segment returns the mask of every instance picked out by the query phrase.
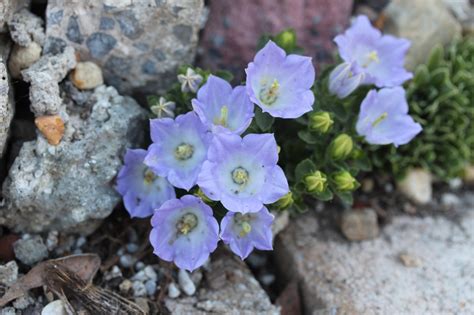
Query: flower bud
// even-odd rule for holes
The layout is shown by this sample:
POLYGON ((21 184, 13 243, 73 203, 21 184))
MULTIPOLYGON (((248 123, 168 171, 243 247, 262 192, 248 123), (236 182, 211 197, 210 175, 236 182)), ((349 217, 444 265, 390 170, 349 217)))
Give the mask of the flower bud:
POLYGON ((335 138, 332 142, 330 146, 330 151, 331 157, 335 160, 343 160, 347 158, 351 153, 353 148, 353 141, 351 137, 349 135, 345 134, 341 134, 335 138))
POLYGON ((296 33, 292 30, 285 30, 277 35, 275 39, 276 43, 282 48, 288 52, 289 51, 293 50, 296 46, 296 33))
POLYGON ((304 181, 306 186, 307 191, 313 193, 320 193, 324 192, 327 186, 327 176, 323 173, 319 171, 315 171, 315 172, 305 177, 304 181))
POLYGON ((338 190, 343 192, 344 191, 351 191, 357 188, 357 181, 349 172, 345 171, 341 171, 333 174, 333 179, 335 183, 338 190))
POLYGON ((337 95, 340 99, 344 98, 353 92, 362 82, 364 78, 364 74, 362 73, 354 75, 352 68, 352 63, 344 62, 336 67, 330 74, 329 79, 329 90, 332 94, 337 95))
POLYGON ((333 126, 334 122, 331 117, 331 115, 327 112, 318 112, 313 114, 312 114, 309 119, 310 121, 309 126, 311 130, 317 131, 323 134, 329 131, 329 129, 333 126))
POLYGON ((291 206, 293 205, 294 201, 292 192, 289 192, 273 204, 278 210, 283 210, 287 209, 291 206))

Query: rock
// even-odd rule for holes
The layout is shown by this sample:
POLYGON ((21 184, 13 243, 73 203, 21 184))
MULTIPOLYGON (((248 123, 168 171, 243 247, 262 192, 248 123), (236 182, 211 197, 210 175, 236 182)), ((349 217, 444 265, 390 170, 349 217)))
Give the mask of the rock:
POLYGON ((179 315, 192 314, 200 315, 211 314, 247 315, 262 314, 271 315, 280 313, 278 307, 272 305, 269 298, 261 287, 248 268, 243 262, 225 249, 220 248, 213 255, 209 269, 206 273, 206 282, 193 297, 186 296, 181 298, 165 298, 165 307, 173 314, 179 315))
POLYGON ((148 303, 148 299, 139 297, 141 298, 135 298, 135 302, 144 313, 145 314, 150 314, 150 308, 148 303))
POLYGON ((121 266, 125 268, 130 268, 135 263, 135 259, 133 256, 126 254, 121 256, 120 257, 119 261, 121 266))
POLYGON ((168 296, 169 298, 174 299, 180 296, 180 292, 181 293, 177 285, 173 282, 171 282, 168 287, 168 296))
POLYGON ((74 70, 71 75, 71 79, 73 83, 77 88, 82 89, 92 89, 103 84, 103 80, 102 71, 95 63, 91 62, 79 62, 74 70))
POLYGON ((58 231, 50 231, 48 234, 46 241, 46 245, 49 252, 53 251, 58 246, 59 242, 59 235, 58 231))
POLYGON ((113 186, 113 181, 122 164, 122 158, 126 148, 139 146, 143 141, 147 113, 131 98, 120 96, 113 87, 97 87, 88 102, 89 106, 85 115, 71 104, 72 108, 61 107, 60 114, 65 122, 65 134, 59 145, 51 147, 43 137, 38 137, 36 141, 25 142, 18 156, 15 160, 3 185, 3 195, 6 207, 0 208, 0 225, 6 225, 15 230, 36 232, 54 230, 70 233, 78 232, 91 233, 102 219, 108 216, 121 199, 113 186))
MULTIPOLYGON (((319 225, 316 212, 311 211, 290 222, 289 227, 279 234, 275 242, 275 261, 280 281, 290 281, 296 279, 301 290, 305 314, 454 314, 458 313, 469 314, 474 313, 474 303, 471 298, 474 285, 474 262, 472 249, 474 245, 474 195, 470 193, 462 197, 463 205, 455 209, 456 221, 440 216, 423 218, 405 215, 393 217, 390 223, 382 229, 380 237, 362 242, 347 242, 338 232, 335 226, 319 225)), ((330 212, 336 209, 325 209, 330 212)))
MULTIPOLYGON (((8 139, 10 126, 14 113, 14 109, 13 90, 14 89, 10 88, 11 84, 6 65, 8 56, 10 52, 10 42, 6 36, 0 35, 0 157, 3 156, 3 152, 5 152, 7 140, 8 139)), ((0 17, 1 15, 1 3, 0 5, 0 17)))
POLYGON ((451 11, 456 18, 462 25, 463 33, 468 34, 474 34, 474 3, 469 0, 443 0, 443 2, 447 8, 451 11))
POLYGON ((444 193, 441 197, 441 204, 446 208, 450 209, 454 207, 459 205, 461 202, 461 201, 459 197, 452 193, 444 193))
POLYGON ((287 28, 292 28, 296 31, 299 45, 303 46, 305 55, 312 57, 318 65, 332 60, 332 53, 335 48, 333 38, 348 26, 353 6, 353 0, 315 0, 311 1, 297 0, 274 1, 270 0, 258 0, 241 2, 230 0, 221 0, 209 2, 210 11, 209 18, 200 41, 200 58, 202 66, 206 68, 231 70, 243 77, 243 70, 254 57, 258 40, 262 34, 275 34, 287 28))
POLYGON ((43 309, 41 313, 41 315, 67 315, 66 308, 65 310, 64 302, 60 300, 56 300, 47 304, 43 309))
POLYGON ((468 184, 474 184, 474 165, 469 165, 465 168, 464 173, 463 180, 468 184))
POLYGON ((49 144, 54 145, 58 145, 63 137, 65 128, 64 123, 62 119, 59 115, 51 115, 47 116, 40 116, 35 119, 35 124, 40 132, 45 137, 49 144))
POLYGON ((76 66, 76 56, 72 47, 66 47, 63 53, 55 55, 45 55, 27 69, 22 71, 22 76, 25 81, 30 83, 30 99, 31 103, 30 108, 35 116, 50 115, 58 114, 60 108, 62 104, 62 100, 59 94, 59 87, 58 82, 62 81, 70 70, 76 66))
POLYGON ((34 304, 34 300, 31 296, 27 294, 27 295, 19 297, 13 302, 13 306, 18 310, 23 310, 25 309, 32 304, 34 304))
POLYGON ((461 36, 461 26, 445 7, 442 0, 392 0, 385 10, 384 13, 386 17, 384 31, 391 34, 411 40, 411 46, 406 59, 406 67, 412 71, 417 65, 426 61, 433 47, 438 44, 447 45, 455 38, 461 36))
POLYGON ((20 46, 25 47, 30 46, 34 42, 42 46, 44 43, 45 37, 43 21, 41 18, 32 13, 28 9, 24 8, 13 14, 11 18, 8 22, 9 29, 12 40, 20 46))
POLYGON ((18 267, 16 262, 14 261, 10 261, 4 265, 0 265, 0 282, 8 287, 15 283, 17 281, 18 277, 18 267))
POLYGON ((14 307, 5 307, 0 310, 0 315, 16 315, 16 312, 14 307))
POLYGON ((420 204, 426 204, 430 202, 432 198, 432 175, 428 171, 421 169, 411 169, 401 181, 397 182, 397 187, 399 191, 414 202, 420 204))
POLYGON ((4 33, 8 31, 8 28, 7 23, 11 18, 14 13, 22 9, 22 8, 26 8, 30 6, 30 4, 31 0, 3 0, 1 1, 0 2, 0 33, 4 33))
POLYGON ((189 273, 185 270, 184 269, 180 269, 178 273, 178 282, 181 288, 184 292, 186 294, 189 296, 193 296, 196 291, 196 287, 191 278, 190 277, 189 273))
POLYGON ((9 61, 9 69, 12 77, 17 79, 21 77, 21 71, 27 68, 37 61, 40 58, 42 50, 41 46, 35 42, 33 42, 27 46, 23 47, 18 45, 15 45, 12 51, 9 61))
POLYGON ((143 282, 138 281, 134 281, 132 284, 133 296, 136 297, 142 297, 147 295, 147 291, 145 286, 143 282))
POLYGON ((47 23, 46 32, 47 36, 46 45, 50 50, 60 50, 63 45, 73 45, 83 61, 93 61, 103 70, 105 82, 116 87, 123 94, 141 93, 155 94, 157 90, 166 88, 177 79, 174 74, 178 66, 191 63, 194 58, 198 37, 198 32, 202 22, 204 11, 204 0, 137 1, 109 0, 90 0, 67 3, 61 0, 50 0, 47 5, 46 16, 47 23))
POLYGON ((352 241, 359 241, 371 239, 377 237, 379 233, 379 229, 377 219, 377 214, 373 209, 369 208, 365 208, 363 209, 353 209, 347 210, 342 214, 341 223, 341 229, 346 238, 352 241))
POLYGON ((14 243, 13 247, 16 258, 26 265, 32 265, 48 257, 48 250, 42 239, 40 235, 35 235, 27 238, 20 239, 14 243))
POLYGON ((145 283, 145 285, 146 291, 148 296, 154 296, 157 290, 157 286, 156 281, 151 280, 147 280, 145 283))
POLYGON ((122 294, 127 294, 132 288, 133 284, 130 280, 126 279, 122 281, 119 286, 119 289, 122 294))

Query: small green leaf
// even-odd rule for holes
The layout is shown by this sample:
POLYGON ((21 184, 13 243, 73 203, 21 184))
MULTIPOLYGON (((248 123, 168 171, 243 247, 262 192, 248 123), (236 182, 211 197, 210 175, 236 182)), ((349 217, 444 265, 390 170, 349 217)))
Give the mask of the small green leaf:
POLYGON ((274 121, 274 117, 273 117, 267 113, 263 113, 261 109, 258 107, 256 107, 255 114, 255 121, 257 125, 261 130, 261 131, 266 132, 270 130, 272 126, 274 121))
POLYGON ((307 175, 315 171, 316 171, 316 167, 314 163, 309 159, 305 159, 298 164, 295 169, 295 177, 297 182, 303 181, 306 176, 307 175))
POLYGON ((318 141, 318 137, 306 130, 301 130, 299 131, 298 132, 298 137, 305 142, 309 144, 316 144, 318 141))

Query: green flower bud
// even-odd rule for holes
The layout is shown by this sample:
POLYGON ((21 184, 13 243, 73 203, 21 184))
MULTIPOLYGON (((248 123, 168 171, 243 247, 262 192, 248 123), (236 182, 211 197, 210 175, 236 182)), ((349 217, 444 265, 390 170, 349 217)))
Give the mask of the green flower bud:
POLYGON ((346 171, 341 171, 333 174, 333 179, 335 183, 338 190, 342 192, 345 191, 351 191, 357 188, 358 184, 357 180, 348 172, 346 171))
POLYGON ((334 122, 331 117, 331 115, 327 112, 318 112, 311 115, 310 114, 309 122, 309 126, 311 130, 320 132, 321 134, 327 133, 334 123, 334 122))
POLYGON ((353 141, 351 137, 349 135, 345 134, 341 134, 335 138, 332 142, 330 146, 330 151, 331 157, 335 160, 343 160, 347 158, 350 154, 353 148, 353 141))
POLYGON ((281 47, 286 50, 292 50, 295 48, 296 44, 296 33, 292 30, 285 30, 277 35, 275 39, 276 43, 281 47))
POLYGON ((324 192, 327 186, 327 176, 323 173, 319 171, 315 171, 315 172, 305 177, 304 181, 306 186, 307 191, 313 193, 320 193, 324 192))
POLYGON ((278 210, 283 210, 287 209, 291 206, 292 206, 294 202, 292 193, 291 191, 285 195, 273 204, 278 210))

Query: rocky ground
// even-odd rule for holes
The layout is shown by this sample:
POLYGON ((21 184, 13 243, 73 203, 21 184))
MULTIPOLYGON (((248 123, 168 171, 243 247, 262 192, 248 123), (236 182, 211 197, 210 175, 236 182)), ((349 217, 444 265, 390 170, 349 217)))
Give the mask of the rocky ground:
POLYGON ((0 315, 41 314, 73 314, 72 309, 98 314, 147 314, 470 314, 474 313, 474 190, 457 179, 448 185, 432 184, 433 178, 425 172, 415 169, 404 182, 394 184, 391 179, 377 176, 365 178, 353 209, 345 209, 337 202, 323 204, 309 199, 306 214, 278 214, 275 227, 275 252, 254 252, 244 264, 222 247, 204 267, 190 274, 156 258, 148 242, 149 224, 148 220, 130 220, 112 186, 126 147, 138 147, 145 142, 147 113, 143 101, 145 94, 158 92, 174 80, 177 65, 191 62, 197 52, 197 64, 207 68, 243 69, 255 52, 255 44, 260 34, 292 26, 298 33, 306 53, 322 63, 332 59, 332 38, 348 24, 351 14, 366 13, 376 25, 388 32, 411 39, 414 43, 408 58, 411 66, 423 62, 434 43, 446 44, 460 33, 473 33, 474 10, 468 1, 432 0, 353 1, 349 0, 327 1, 258 1, 242 4, 236 1, 214 1, 192 0, 144 1, 121 0, 80 1, 73 4, 61 1, 5 0, 0 2, 0 177, 2 183, 0 209, 0 315))

